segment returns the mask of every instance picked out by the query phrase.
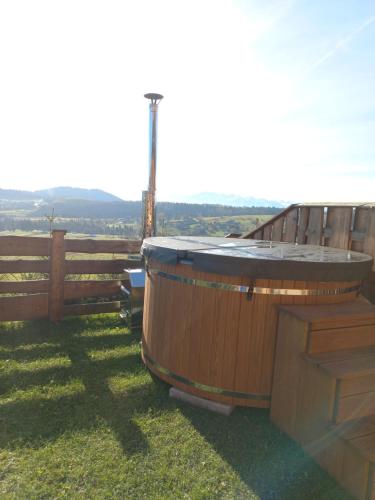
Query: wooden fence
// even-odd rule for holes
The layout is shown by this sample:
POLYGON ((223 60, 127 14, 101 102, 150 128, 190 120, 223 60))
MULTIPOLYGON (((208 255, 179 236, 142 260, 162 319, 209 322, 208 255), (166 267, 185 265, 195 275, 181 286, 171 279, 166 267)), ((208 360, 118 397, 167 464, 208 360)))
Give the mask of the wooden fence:
MULTIPOLYGON (((361 204, 326 204, 296 204, 290 206, 261 226, 242 237, 247 238, 277 241, 293 242, 300 244, 306 244, 321 245, 367 253, 375 258, 375 203, 361 204)), ((365 294, 373 300, 375 299, 375 263, 369 280, 365 283, 364 290, 365 294)))
POLYGON ((126 258, 94 259, 78 259, 70 260, 67 255, 71 253, 96 254, 140 254, 141 240, 115 240, 65 239, 66 231, 54 230, 50 238, 7 236, 0 237, 0 257, 8 256, 8 259, 0 258, 0 275, 6 275, 24 273, 42 274, 44 279, 6 280, 0 280, 0 321, 26 320, 48 318, 52 321, 59 321, 65 316, 120 311, 120 301, 85 303, 68 303, 77 300, 96 297, 109 297, 118 295, 123 281, 117 279, 83 280, 65 279, 71 275, 85 275, 122 274, 125 268, 133 268, 141 266, 139 262, 126 258), (13 259, 21 255, 21 259, 13 259))
MULTIPOLYGON (((139 267, 139 262, 126 258, 126 254, 140 254, 141 240, 112 240, 70 239, 65 238, 66 231, 54 230, 51 238, 8 236, 0 236, 0 321, 26 320, 44 318, 48 318, 52 321, 59 321, 66 316, 120 311, 120 301, 82 303, 82 299, 115 296, 120 292, 121 279, 71 279, 72 275, 108 275, 121 275, 124 269, 139 267), (107 259, 69 258, 73 253, 86 254, 120 254, 120 257, 107 259), (4 275, 22 275, 21 273, 41 274, 44 279, 32 279, 14 280, 4 279, 4 275)), ((289 207, 258 228, 242 237, 265 240, 292 242, 300 244, 317 244, 363 252, 375 257, 375 204, 362 205, 358 204, 297 204, 289 207)), ((375 301, 375 264, 373 271, 364 288, 365 294, 375 301)))

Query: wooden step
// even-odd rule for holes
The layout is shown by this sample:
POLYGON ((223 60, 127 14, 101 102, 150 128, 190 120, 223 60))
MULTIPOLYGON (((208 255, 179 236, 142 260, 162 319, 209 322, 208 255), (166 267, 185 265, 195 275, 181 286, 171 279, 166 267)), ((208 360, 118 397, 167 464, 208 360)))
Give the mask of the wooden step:
POLYGON ((336 423, 338 423, 374 414, 375 412, 375 349, 372 347, 368 348, 361 348, 314 355, 302 355, 306 360, 325 372, 330 377, 335 380, 335 401, 333 409, 332 420, 336 423))
POLYGON ((375 306, 360 300, 346 303, 323 305, 291 306, 280 306, 280 314, 286 314, 292 316, 305 325, 307 333, 307 338, 306 351, 310 353, 331 352, 343 349, 350 349, 360 347, 366 347, 375 346, 375 306))
POLYGON ((375 322, 374 324, 355 326, 333 328, 318 330, 311 330, 310 332, 307 350, 310 353, 330 352, 342 349, 350 349, 358 347, 367 347, 375 345, 375 322))
POLYGON ((321 466, 325 469, 345 488, 357 498, 365 500, 375 499, 374 469, 375 461, 375 416, 363 418, 344 424, 328 427, 325 437, 323 446, 317 450, 314 457, 321 466))
POLYGON ((280 306, 271 407, 271 420, 295 440, 348 491, 357 498, 363 500, 375 499, 375 403, 375 334, 374 307, 362 302, 349 304, 322 306, 280 306), (348 328, 353 328, 349 342, 343 341, 348 338, 348 328), (311 347, 317 347, 321 343, 316 353, 311 347), (327 335, 327 340, 323 339, 319 336, 327 335), (369 328, 365 334, 363 327, 369 328))
POLYGON ((355 301, 337 304, 317 305, 297 305, 281 306, 280 309, 285 311, 301 320, 311 324, 311 330, 318 330, 371 324, 375 324, 375 305, 359 299, 355 301))

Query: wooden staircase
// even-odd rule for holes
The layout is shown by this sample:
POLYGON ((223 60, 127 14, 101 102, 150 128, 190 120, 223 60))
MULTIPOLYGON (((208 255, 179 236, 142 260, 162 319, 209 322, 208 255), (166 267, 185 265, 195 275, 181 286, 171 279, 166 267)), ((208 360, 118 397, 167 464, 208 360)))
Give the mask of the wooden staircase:
POLYGON ((359 300, 351 303, 309 306, 280 306, 273 390, 271 404, 271 418, 274 423, 302 445, 304 449, 346 489, 358 499, 375 499, 375 306, 359 300))

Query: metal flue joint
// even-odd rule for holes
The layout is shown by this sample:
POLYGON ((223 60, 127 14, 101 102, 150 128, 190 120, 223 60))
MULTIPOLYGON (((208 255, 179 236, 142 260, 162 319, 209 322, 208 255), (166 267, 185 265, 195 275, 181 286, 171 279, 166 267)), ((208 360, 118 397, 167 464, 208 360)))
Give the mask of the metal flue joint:
POLYGON ((149 237, 154 236, 156 232, 155 209, 156 174, 157 132, 157 123, 158 105, 163 97, 161 94, 153 93, 148 93, 143 96, 150 100, 149 111, 150 109, 149 120, 149 175, 148 190, 143 192, 142 203, 143 201, 143 228, 142 235, 143 239, 149 237))

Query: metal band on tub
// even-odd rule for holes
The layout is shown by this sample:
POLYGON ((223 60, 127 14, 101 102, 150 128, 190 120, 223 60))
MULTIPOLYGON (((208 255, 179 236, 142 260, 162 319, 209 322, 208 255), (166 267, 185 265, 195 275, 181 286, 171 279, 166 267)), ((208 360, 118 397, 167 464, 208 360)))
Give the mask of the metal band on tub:
POLYGON ((264 401, 269 401, 272 397, 269 395, 253 393, 247 393, 228 390, 210 386, 196 382, 190 380, 184 377, 174 373, 158 364, 158 363, 145 353, 142 348, 142 355, 145 361, 156 371, 168 376, 176 381, 195 388, 203 391, 217 394, 223 396, 237 398, 242 399, 246 399, 264 401))
POLYGON ((189 285, 218 289, 226 291, 231 291, 245 293, 251 296, 254 294, 271 295, 307 296, 322 296, 339 295, 347 293, 357 292, 359 293, 361 285, 356 285, 348 287, 325 289, 304 289, 282 288, 273 288, 239 285, 219 282, 215 282, 178 275, 173 274, 158 270, 152 270, 148 269, 147 271, 149 275, 154 275, 173 281, 189 285))

